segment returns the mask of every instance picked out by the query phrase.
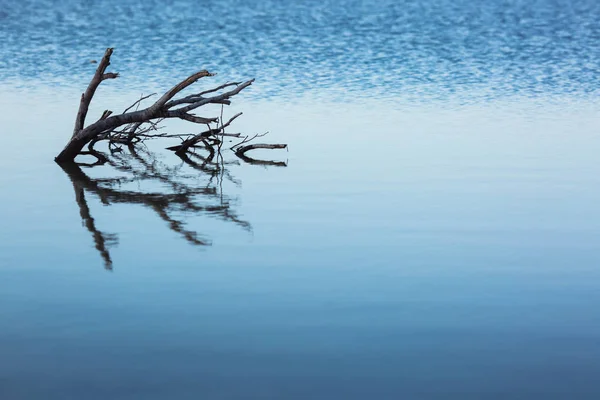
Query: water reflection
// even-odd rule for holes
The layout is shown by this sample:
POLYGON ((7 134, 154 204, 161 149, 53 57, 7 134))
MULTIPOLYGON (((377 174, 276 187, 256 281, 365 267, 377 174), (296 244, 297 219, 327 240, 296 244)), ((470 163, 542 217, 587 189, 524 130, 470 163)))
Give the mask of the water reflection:
MULTIPOLYGON (((120 204, 136 204, 153 210, 160 219, 167 223, 168 228, 194 246, 208 246, 212 243, 207 236, 187 227, 183 216, 196 215, 212 216, 235 225, 247 231, 251 230, 250 222, 243 220, 235 210, 236 198, 227 195, 223 190, 224 179, 239 187, 242 183, 232 175, 228 167, 232 165, 239 165, 239 160, 226 161, 221 154, 211 151, 206 154, 199 152, 189 152, 180 156, 183 163, 172 166, 161 161, 157 155, 145 148, 136 148, 131 146, 109 155, 98 152, 108 160, 106 164, 114 176, 94 178, 88 175, 82 168, 89 168, 97 164, 82 163, 61 165, 71 180, 75 193, 75 199, 84 225, 93 237, 95 247, 104 261, 106 269, 112 270, 113 261, 109 249, 119 243, 116 234, 101 231, 92 215, 86 196, 90 193, 98 197, 103 205, 120 204)), ((267 166, 286 166, 286 162, 263 160, 258 160, 245 156, 239 158, 246 163, 267 166)))

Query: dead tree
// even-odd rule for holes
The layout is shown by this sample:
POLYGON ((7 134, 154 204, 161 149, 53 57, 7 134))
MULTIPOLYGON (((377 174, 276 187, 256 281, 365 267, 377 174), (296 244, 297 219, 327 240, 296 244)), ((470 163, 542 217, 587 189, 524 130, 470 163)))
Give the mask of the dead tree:
MULTIPOLYGON (((241 137, 241 134, 225 133, 225 129, 242 113, 237 114, 226 122, 220 117, 200 117, 193 112, 204 105, 215 104, 222 106, 231 104, 231 98, 252 84, 254 79, 242 82, 232 82, 185 96, 176 98, 179 93, 203 78, 215 76, 210 72, 203 70, 193 74, 173 87, 147 108, 139 109, 141 103, 151 96, 142 97, 120 114, 115 114, 110 110, 105 110, 98 120, 86 126, 85 124, 91 101, 99 85, 105 80, 118 78, 119 73, 107 72, 113 49, 108 47, 97 69, 85 92, 82 94, 72 136, 64 148, 54 160, 60 164, 73 163, 78 155, 90 154, 98 159, 97 164, 106 162, 106 155, 93 149, 96 143, 104 140, 109 142, 109 146, 121 144, 130 145, 152 138, 178 137, 183 140, 181 144, 169 148, 181 156, 198 146, 213 152, 221 152, 224 137, 233 137, 242 138, 241 142, 231 148, 243 161, 258 163, 262 162, 245 156, 245 152, 254 148, 286 148, 288 145, 242 145, 261 135, 241 137), (162 120, 178 119, 206 126, 206 130, 198 134, 170 135, 161 132, 158 125, 162 120), (88 149, 84 150, 87 144, 88 149)), ((281 161, 274 164, 265 163, 269 165, 280 165, 281 161)))

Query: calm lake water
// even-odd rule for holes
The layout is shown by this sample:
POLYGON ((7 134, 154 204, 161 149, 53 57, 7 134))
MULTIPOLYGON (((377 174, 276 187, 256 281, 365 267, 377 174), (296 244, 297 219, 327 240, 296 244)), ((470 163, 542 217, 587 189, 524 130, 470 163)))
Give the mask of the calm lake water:
MULTIPOLYGON (((0 0, 0 393, 4 399, 600 399, 600 101, 600 1, 394 1, 317 0, 293 1, 19 1, 0 0), (219 74, 202 85, 256 77, 256 84, 236 97, 224 115, 245 112, 230 128, 242 133, 269 133, 264 142, 289 144, 289 149, 254 153, 254 157, 286 163, 287 167, 244 164, 228 153, 224 173, 202 172, 164 150, 169 140, 115 155, 113 166, 64 170, 52 161, 70 135, 80 95, 108 46, 115 47, 111 68, 122 76, 101 86, 92 105, 90 120, 106 109, 123 110, 143 93, 161 91, 203 67, 219 74)), ((168 123, 167 132, 197 132, 190 124, 168 123)))

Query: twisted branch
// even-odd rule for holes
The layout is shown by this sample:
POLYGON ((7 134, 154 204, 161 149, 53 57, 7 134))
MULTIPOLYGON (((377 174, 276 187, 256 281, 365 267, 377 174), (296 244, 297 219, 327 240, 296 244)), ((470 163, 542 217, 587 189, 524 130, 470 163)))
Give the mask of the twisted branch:
MULTIPOLYGON (((77 155, 88 154, 95 156, 98 160, 97 164, 106 162, 106 159, 92 148, 96 143, 103 140, 109 141, 109 148, 112 153, 122 150, 117 144, 129 145, 153 138, 174 136, 160 133, 158 123, 166 119, 178 119, 197 124, 206 125, 208 129, 198 134, 190 134, 180 145, 168 147, 180 156, 201 143, 212 153, 216 152, 220 156, 224 136, 240 137, 240 134, 225 133, 225 129, 243 113, 237 113, 226 122, 223 121, 223 109, 219 117, 205 117, 196 115, 192 112, 207 104, 230 105, 232 97, 253 84, 254 79, 241 82, 230 82, 176 99, 179 93, 203 78, 216 75, 206 70, 202 70, 193 74, 176 84, 151 105, 140 110, 141 103, 153 95, 142 96, 120 114, 115 114, 110 110, 105 110, 97 121, 85 127, 85 122, 91 101, 100 83, 105 80, 118 78, 118 73, 106 72, 114 49, 108 47, 97 69, 85 92, 81 96, 80 106, 76 118, 73 134, 64 148, 55 159, 59 163, 74 162, 77 155), (85 145, 89 145, 87 153, 83 151, 85 145)), ((261 135, 256 135, 252 137, 246 136, 237 146, 250 141, 261 135)), ((249 148, 242 151, 232 148, 238 156, 243 155, 249 148)), ((266 147, 259 148, 285 148, 285 145, 274 145, 266 147)))

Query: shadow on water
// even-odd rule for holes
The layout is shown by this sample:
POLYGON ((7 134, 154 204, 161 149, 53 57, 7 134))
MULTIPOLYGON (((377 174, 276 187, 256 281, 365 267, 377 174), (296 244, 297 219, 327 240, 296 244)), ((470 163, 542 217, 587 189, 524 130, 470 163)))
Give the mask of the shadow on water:
MULTIPOLYGON (((168 165, 158 159, 156 154, 146 149, 129 146, 126 151, 113 153, 110 157, 100 152, 108 161, 104 168, 109 168, 114 176, 94 178, 87 174, 82 168, 90 169, 95 164, 75 163, 60 165, 72 181, 75 197, 83 223, 92 236, 96 248, 103 260, 106 269, 112 270, 113 261, 109 249, 118 243, 118 236, 113 233, 104 232, 99 229, 90 209, 86 195, 93 194, 105 205, 118 204, 128 204, 137 205, 151 209, 161 219, 167 223, 168 228, 194 246, 209 246, 213 243, 206 236, 186 227, 185 219, 192 215, 197 216, 203 215, 214 217, 233 224, 247 231, 252 231, 250 222, 243 220, 235 210, 236 198, 227 195, 223 190, 223 182, 228 181, 239 187, 242 183, 232 175, 227 167, 240 164, 239 160, 227 161, 219 154, 212 152, 204 155, 198 152, 190 152, 179 156, 184 163, 174 166, 168 165)), ((248 157, 239 157, 243 162, 254 165, 286 167, 287 162, 259 160, 248 157)))

